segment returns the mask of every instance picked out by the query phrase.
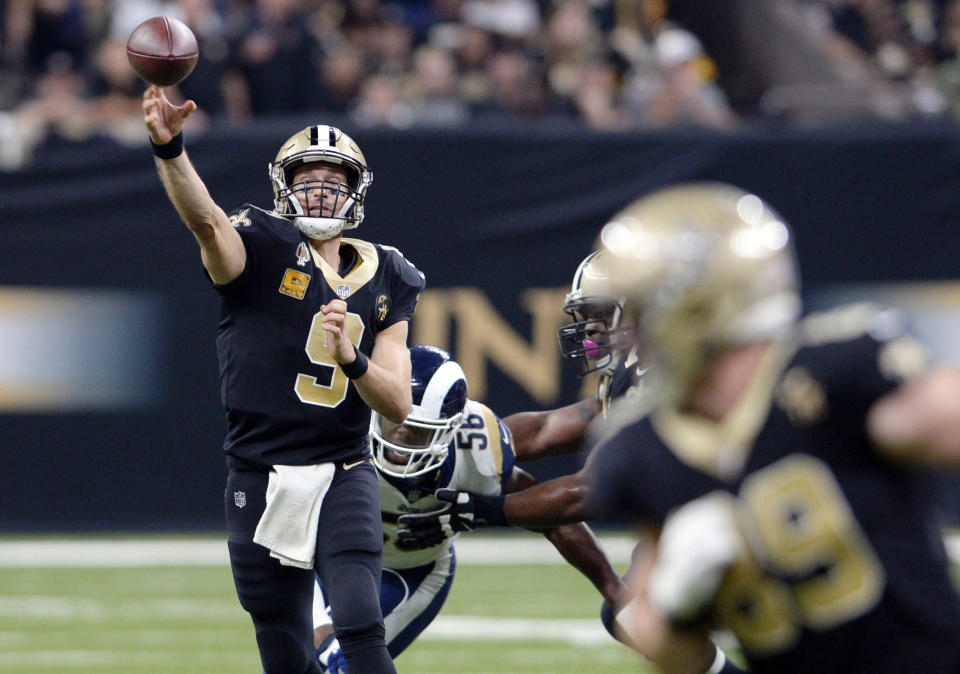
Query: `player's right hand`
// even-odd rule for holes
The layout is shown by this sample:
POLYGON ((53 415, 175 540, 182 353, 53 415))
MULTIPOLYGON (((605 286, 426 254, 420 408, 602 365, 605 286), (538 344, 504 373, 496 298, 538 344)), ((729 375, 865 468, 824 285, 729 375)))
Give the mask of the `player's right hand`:
POLYGON ((359 354, 358 350, 350 341, 346 325, 346 321, 348 309, 346 301, 340 299, 335 299, 319 307, 322 314, 320 326, 324 331, 324 345, 337 363, 352 362, 359 354))
POLYGON ((168 100, 161 88, 151 84, 144 93, 142 103, 145 123, 152 141, 156 144, 161 145, 168 143, 182 130, 186 119, 197 109, 196 103, 190 99, 180 106, 175 105, 168 100))

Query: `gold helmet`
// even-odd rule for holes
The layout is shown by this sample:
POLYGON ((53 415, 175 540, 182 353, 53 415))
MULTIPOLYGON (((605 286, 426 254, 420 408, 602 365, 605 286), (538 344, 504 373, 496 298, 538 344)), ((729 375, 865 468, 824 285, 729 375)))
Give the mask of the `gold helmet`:
POLYGON ((574 321, 558 329, 558 339, 562 356, 570 362, 579 377, 597 370, 613 373, 617 361, 610 335, 619 325, 624 303, 610 294, 610 280, 603 268, 603 257, 609 254, 602 251, 593 251, 579 265, 572 281, 571 290, 565 297, 564 310, 574 321))
POLYGON ((315 125, 303 129, 285 141, 273 162, 269 164, 269 172, 274 192, 276 213, 290 217, 296 227, 309 237, 317 239, 328 239, 339 234, 342 230, 356 228, 363 219, 365 194, 373 179, 373 174, 367 167, 364 155, 354 140, 338 128, 325 125, 315 125), (292 184, 294 172, 303 165, 316 162, 332 164, 345 168, 349 175, 349 186, 340 189, 323 186, 322 189, 337 189, 337 200, 332 217, 312 217, 305 213, 295 193, 298 188, 292 184))
POLYGON ((790 231, 784 220, 759 197, 727 184, 701 183, 666 188, 639 199, 617 214, 602 230, 597 248, 605 251, 612 292, 627 297, 637 314, 636 340, 650 362, 662 394, 678 402, 683 400, 705 360, 722 349, 750 342, 776 338, 790 330, 800 315, 799 281, 790 231))

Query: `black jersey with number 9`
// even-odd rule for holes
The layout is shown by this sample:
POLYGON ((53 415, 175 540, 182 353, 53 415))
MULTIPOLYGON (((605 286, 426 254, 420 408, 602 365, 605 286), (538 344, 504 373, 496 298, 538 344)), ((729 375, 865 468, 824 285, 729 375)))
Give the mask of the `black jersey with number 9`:
POLYGON ((217 342, 222 400, 229 424, 224 446, 230 467, 264 467, 276 464, 297 465, 358 458, 369 454, 367 435, 370 411, 328 350, 319 307, 339 297, 347 303, 346 330, 351 341, 359 351, 370 356, 377 333, 412 317, 419 294, 425 286, 424 276, 397 249, 354 239, 341 239, 341 246, 351 246, 356 253, 352 267, 342 276, 311 250, 308 238, 285 219, 248 204, 229 216, 245 245, 248 260, 239 278, 217 289, 222 297, 217 342))

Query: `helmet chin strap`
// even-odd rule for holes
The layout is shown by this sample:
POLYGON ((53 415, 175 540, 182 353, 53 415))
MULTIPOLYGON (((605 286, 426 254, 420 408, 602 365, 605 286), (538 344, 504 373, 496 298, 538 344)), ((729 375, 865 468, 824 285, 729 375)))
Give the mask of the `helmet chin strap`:
POLYGON ((294 216, 293 221, 294 225, 307 236, 312 239, 327 240, 341 233, 344 228, 344 221, 338 218, 327 218, 303 216, 294 216))
POLYGON ((293 221, 294 225, 307 236, 312 239, 326 240, 335 237, 345 229, 356 228, 356 223, 348 224, 346 216, 355 201, 352 197, 345 200, 344 204, 339 210, 337 217, 318 217, 305 215, 299 201, 292 195, 287 198, 295 214, 293 221))

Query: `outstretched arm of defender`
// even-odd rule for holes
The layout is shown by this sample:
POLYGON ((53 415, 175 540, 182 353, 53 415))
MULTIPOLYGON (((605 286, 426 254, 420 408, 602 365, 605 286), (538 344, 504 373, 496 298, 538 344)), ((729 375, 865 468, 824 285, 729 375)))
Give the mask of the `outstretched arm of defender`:
MULTIPOLYGON (((222 285, 236 279, 243 270, 246 260, 246 252, 241 238, 230 223, 226 214, 214 201, 186 154, 182 152, 170 158, 157 158, 156 162, 159 174, 169 197, 184 222, 194 235, 200 245, 203 264, 214 283, 222 285)), ((196 104, 191 100, 180 106, 173 105, 158 87, 151 85, 143 95, 144 120, 153 143, 163 147, 175 140, 189 115, 196 110, 196 104)))
POLYGON ((590 505, 590 485, 585 474, 582 470, 577 473, 563 476, 540 483, 518 492, 507 495, 503 502, 504 514, 510 525, 526 527, 551 527, 574 523, 594 518, 590 505))
POLYGON ((582 440, 590 423, 600 411, 600 399, 596 396, 579 402, 549 411, 521 412, 505 417, 503 421, 511 430, 516 458, 518 462, 531 461, 552 456, 571 454, 580 451, 582 440))
MULTIPOLYGON (((549 540, 568 563, 582 573, 597 589, 609 605, 614 607, 619 605, 626 591, 624 584, 613 568, 590 528, 583 522, 546 529, 527 527, 541 532, 549 540)), ((533 476, 521 469, 515 467, 509 481, 504 490, 508 494, 518 494, 530 488, 535 488, 538 482, 533 476)))
POLYGON ((396 543, 403 549, 430 548, 456 532, 491 526, 517 526, 534 529, 545 529, 590 519, 592 514, 589 509, 590 489, 585 476, 582 472, 544 482, 515 493, 497 496, 488 496, 455 489, 438 489, 435 494, 439 500, 447 504, 434 511, 407 514, 400 517, 396 543))

